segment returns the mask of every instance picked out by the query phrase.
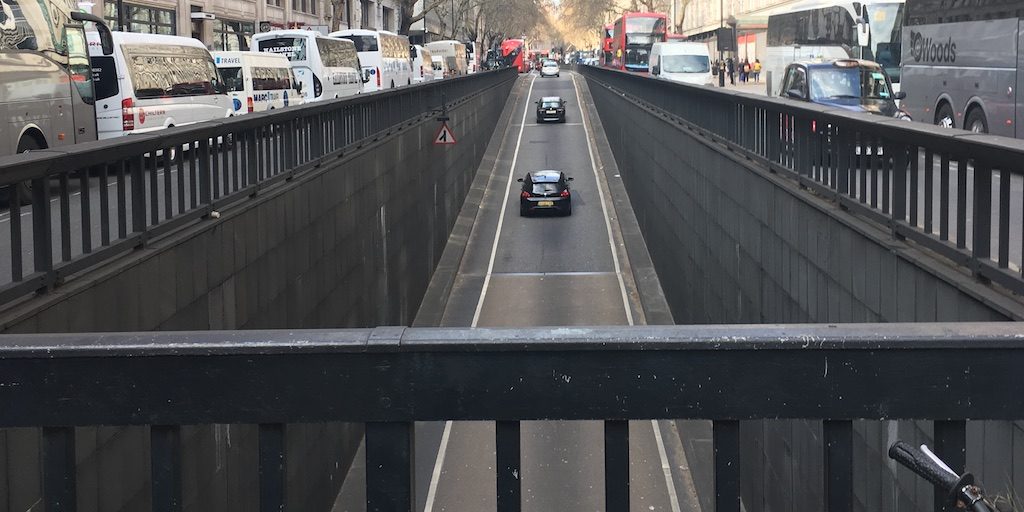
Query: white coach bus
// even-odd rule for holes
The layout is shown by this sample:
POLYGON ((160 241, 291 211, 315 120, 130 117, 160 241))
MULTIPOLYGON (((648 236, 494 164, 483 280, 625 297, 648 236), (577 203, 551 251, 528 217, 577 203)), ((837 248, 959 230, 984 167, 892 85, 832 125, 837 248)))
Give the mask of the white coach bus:
POLYGON ((251 51, 256 51, 283 55, 287 57, 301 86, 304 101, 308 103, 351 96, 360 93, 363 89, 363 80, 360 75, 360 63, 354 44, 347 40, 324 37, 315 32, 306 30, 276 30, 253 35, 251 51))

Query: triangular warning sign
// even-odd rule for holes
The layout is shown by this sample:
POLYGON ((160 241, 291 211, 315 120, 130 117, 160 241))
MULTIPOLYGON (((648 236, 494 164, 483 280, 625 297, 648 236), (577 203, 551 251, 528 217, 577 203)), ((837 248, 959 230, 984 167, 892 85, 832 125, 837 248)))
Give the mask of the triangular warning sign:
POLYGON ((434 144, 443 145, 456 144, 456 140, 451 130, 446 123, 442 123, 442 124, 435 137, 434 144))

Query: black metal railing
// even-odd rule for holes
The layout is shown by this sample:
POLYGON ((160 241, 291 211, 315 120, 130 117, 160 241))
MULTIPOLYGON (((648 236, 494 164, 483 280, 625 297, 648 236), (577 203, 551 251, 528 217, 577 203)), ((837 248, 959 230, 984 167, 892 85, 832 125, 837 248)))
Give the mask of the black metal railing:
POLYGON ((823 489, 828 511, 852 510, 853 420, 935 419, 935 444, 952 467, 965 467, 965 420, 1024 420, 1024 397, 1016 384, 1024 364, 1024 339, 1015 323, 961 323, 957 324, 900 324, 693 326, 498 329, 384 328, 329 331, 256 331, 0 336, 0 427, 43 427, 44 490, 47 507, 75 501, 75 425, 150 425, 153 510, 174 510, 181 502, 180 426, 217 423, 259 424, 259 493, 262 510, 284 510, 284 423, 332 421, 365 422, 368 510, 409 510, 413 507, 412 434, 414 421, 496 420, 498 511, 520 509, 520 420, 605 420, 606 509, 629 510, 629 419, 713 419, 716 511, 740 510, 739 421, 754 419, 815 419, 823 422, 825 472, 818 482, 801 482, 801 486, 823 489))
POLYGON ((970 270, 981 280, 994 282, 1016 293, 1024 294, 1024 160, 1024 141, 957 130, 814 105, 810 103, 666 81, 592 66, 577 66, 592 84, 612 89, 636 105, 719 142, 775 172, 796 179, 800 185, 838 203, 843 208, 879 224, 898 238, 910 240, 970 270))
POLYGON ((74 273, 102 263, 126 251, 143 246, 151 239, 199 220, 231 204, 258 194, 262 190, 348 154, 404 125, 414 124, 436 115, 442 105, 457 106, 477 94, 516 78, 514 71, 502 70, 259 114, 251 114, 217 121, 18 155, 0 159, 0 193, 6 203, 0 215, 0 225, 8 220, 7 229, 0 228, 0 251, 10 257, 0 260, 0 306, 56 285, 74 273))

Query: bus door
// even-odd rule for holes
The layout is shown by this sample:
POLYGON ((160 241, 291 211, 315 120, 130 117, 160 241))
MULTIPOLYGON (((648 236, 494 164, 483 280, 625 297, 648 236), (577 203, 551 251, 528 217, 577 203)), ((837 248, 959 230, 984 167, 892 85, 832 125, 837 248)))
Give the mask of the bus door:
MULTIPOLYGON (((314 83, 315 83, 313 70, 306 66, 294 66, 292 69, 297 81, 302 84, 302 95, 305 101, 306 102, 315 101, 317 97, 314 88, 314 83)), ((323 90, 323 82, 318 89, 322 96, 323 90)), ((330 81, 331 77, 324 77, 326 79, 330 81)))
POLYGON ((68 138, 64 142, 69 144, 97 140, 97 129, 94 84, 89 55, 88 44, 83 26, 66 24, 64 28, 68 51, 68 70, 74 90, 71 92, 73 115, 74 135, 68 138), (77 101, 76 96, 82 100, 77 101))

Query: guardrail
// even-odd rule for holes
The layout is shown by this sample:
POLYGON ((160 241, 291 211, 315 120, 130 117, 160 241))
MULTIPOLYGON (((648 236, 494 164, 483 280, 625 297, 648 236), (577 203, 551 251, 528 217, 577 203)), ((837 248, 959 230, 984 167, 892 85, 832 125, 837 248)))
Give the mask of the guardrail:
POLYGON ((881 225, 896 238, 912 241, 966 268, 983 281, 996 283, 1017 294, 1024 294, 1024 193, 1024 141, 943 128, 772 97, 673 82, 590 66, 580 66, 576 69, 596 85, 609 88, 637 105, 724 145, 775 172, 798 181, 800 185, 836 202, 840 207, 881 225))
POLYGON ((460 104, 477 93, 516 78, 515 72, 500 70, 270 112, 254 114, 125 137, 27 153, 0 159, 0 193, 6 200, 5 211, 9 216, 9 227, 0 230, 0 252, 8 252, 10 260, 0 264, 0 306, 55 287, 72 274, 103 263, 133 249, 145 246, 150 239, 191 224, 229 205, 257 195, 260 191, 350 153, 406 124, 414 124, 436 115, 444 101, 449 106, 460 104))
POLYGON ((965 462, 965 420, 1024 420, 1024 399, 1015 385, 1024 366, 1024 340, 1014 323, 951 324, 898 324, 694 326, 498 329, 420 329, 392 327, 330 331, 254 331, 0 336, 0 427, 43 427, 43 473, 46 510, 75 501, 75 427, 91 425, 151 425, 152 509, 162 512, 180 508, 183 478, 180 451, 180 426, 217 423, 259 424, 260 510, 284 511, 285 422, 366 421, 367 510, 411 510, 413 506, 412 435, 414 421, 496 420, 498 510, 520 510, 520 420, 605 420, 605 482, 607 510, 629 510, 629 419, 713 419, 716 511, 740 511, 739 421, 751 419, 821 419, 826 469, 820 481, 799 484, 823 489, 828 511, 852 510, 853 454, 852 419, 935 419, 935 445, 952 467, 962 470, 965 462))

